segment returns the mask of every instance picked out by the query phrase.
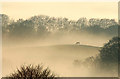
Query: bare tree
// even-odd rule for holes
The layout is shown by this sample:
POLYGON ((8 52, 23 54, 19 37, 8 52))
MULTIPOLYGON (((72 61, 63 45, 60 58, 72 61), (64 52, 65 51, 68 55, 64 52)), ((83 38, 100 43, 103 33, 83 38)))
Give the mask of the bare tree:
POLYGON ((51 72, 48 68, 44 69, 43 70, 43 66, 37 65, 36 66, 30 65, 26 66, 24 65, 19 68, 21 69, 17 69, 17 71, 13 73, 8 77, 11 79, 56 79, 54 74, 52 73, 51 72))

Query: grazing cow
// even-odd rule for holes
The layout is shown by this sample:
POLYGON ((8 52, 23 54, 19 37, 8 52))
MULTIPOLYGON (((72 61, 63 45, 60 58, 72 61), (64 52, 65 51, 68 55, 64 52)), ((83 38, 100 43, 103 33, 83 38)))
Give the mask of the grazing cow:
POLYGON ((77 42, 74 44, 79 45, 80 45, 80 42, 77 42))

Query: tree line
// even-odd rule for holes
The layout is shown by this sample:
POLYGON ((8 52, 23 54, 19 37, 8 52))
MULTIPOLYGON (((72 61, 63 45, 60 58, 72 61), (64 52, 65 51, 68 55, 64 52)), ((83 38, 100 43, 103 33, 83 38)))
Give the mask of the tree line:
POLYGON ((118 28, 119 26, 117 22, 113 19, 102 19, 92 18, 88 20, 87 18, 81 18, 76 21, 74 20, 70 20, 67 18, 61 18, 51 17, 43 15, 34 16, 27 19, 26 20, 20 19, 16 21, 9 18, 9 16, 4 14, 0 14, 2 22, 1 25, 2 23, 2 30, 3 38, 5 38, 9 37, 10 38, 15 37, 24 38, 22 37, 26 38, 31 37, 36 37, 40 38, 45 37, 53 33, 55 34, 60 33, 76 33, 78 34, 86 32, 93 34, 100 34, 102 33, 113 36, 117 36, 118 34, 118 28))

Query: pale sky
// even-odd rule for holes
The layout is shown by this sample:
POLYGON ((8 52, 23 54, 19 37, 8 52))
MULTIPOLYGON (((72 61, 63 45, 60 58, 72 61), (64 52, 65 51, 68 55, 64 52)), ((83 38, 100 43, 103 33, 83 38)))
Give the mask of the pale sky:
POLYGON ((89 2, 87 1, 91 2, 95 1, 93 2, 116 2, 120 1, 120 0, 0 0, 3 2, 31 2, 29 1, 34 2, 32 1, 36 2, 40 2, 38 1, 42 2, 40 1, 44 2, 48 1, 46 2, 50 1, 51 3, 51 1, 62 2, 82 2, 80 1, 85 2, 89 2))
POLYGON ((110 18, 117 19, 118 17, 118 2, 114 2, 116 1, 112 2, 4 2, 0 3, 2 4, 2 13, 5 14, 9 15, 10 18, 17 19, 21 18, 26 19, 32 17, 30 16, 39 15, 45 15, 57 17, 64 17, 68 18, 72 20, 76 20, 80 18, 81 17, 85 17, 89 19, 90 18, 108 18, 112 19, 110 18))

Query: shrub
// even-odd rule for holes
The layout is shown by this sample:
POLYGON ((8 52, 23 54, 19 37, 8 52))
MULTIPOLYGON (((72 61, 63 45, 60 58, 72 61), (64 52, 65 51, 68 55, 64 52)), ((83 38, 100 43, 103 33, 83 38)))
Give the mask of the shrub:
POLYGON ((10 79, 55 79, 55 74, 54 76, 48 68, 44 69, 43 70, 43 66, 37 65, 36 66, 30 65, 26 66, 24 65, 20 67, 21 68, 16 70, 18 71, 16 71, 9 76, 10 79))

